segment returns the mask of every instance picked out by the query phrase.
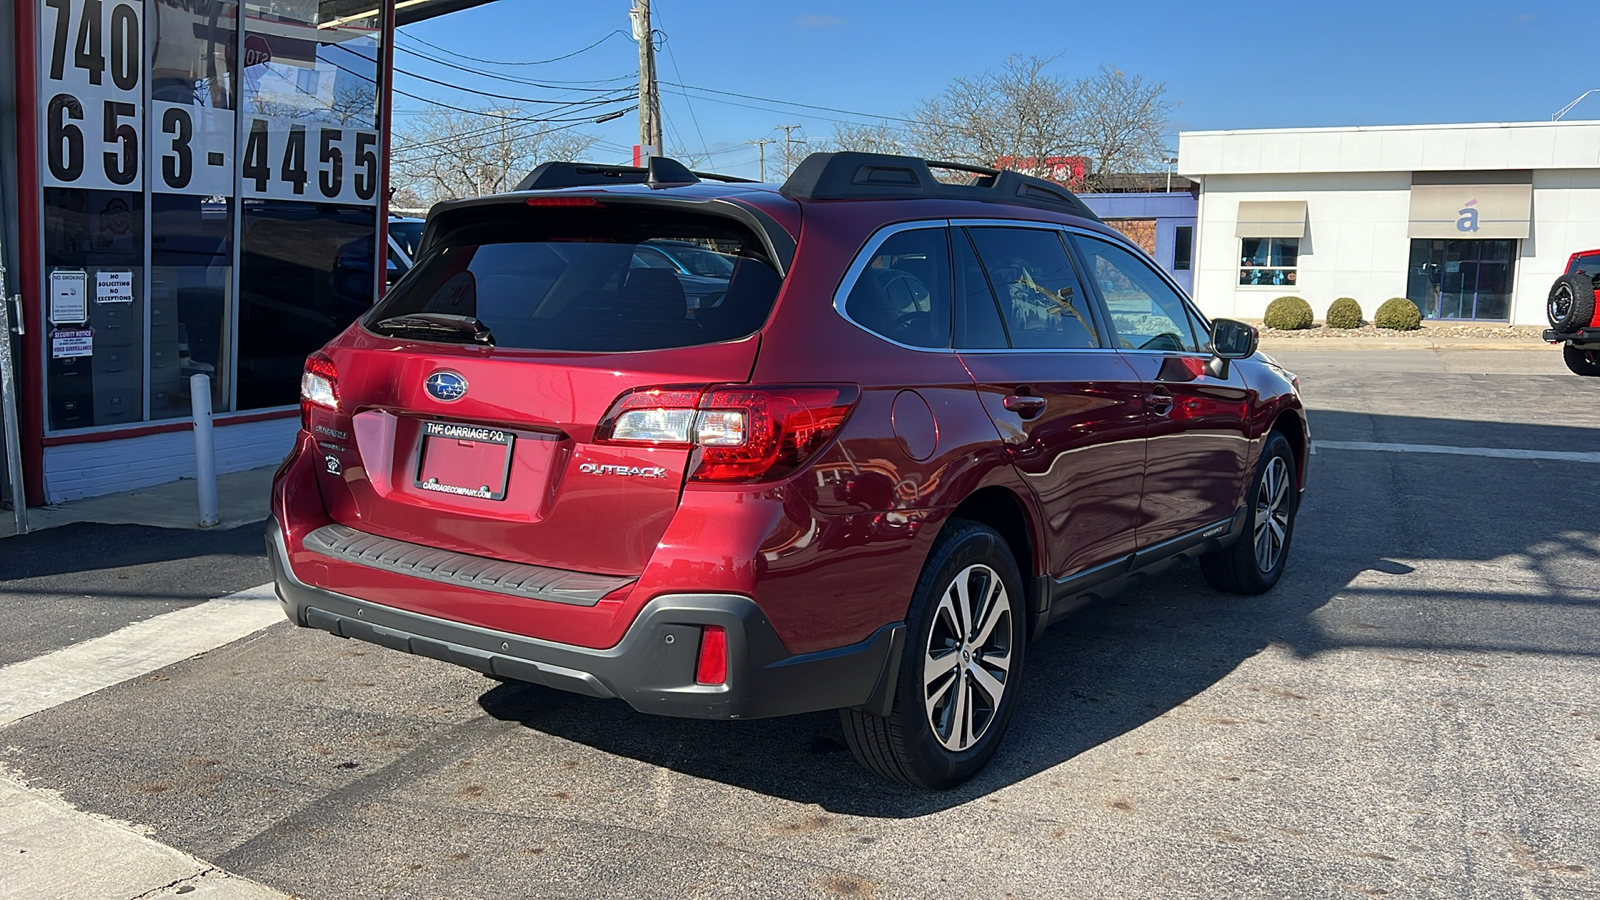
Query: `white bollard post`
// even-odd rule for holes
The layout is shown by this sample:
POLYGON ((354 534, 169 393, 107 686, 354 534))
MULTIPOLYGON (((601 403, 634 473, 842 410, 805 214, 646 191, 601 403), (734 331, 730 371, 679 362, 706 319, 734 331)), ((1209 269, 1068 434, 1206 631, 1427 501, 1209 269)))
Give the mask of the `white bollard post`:
POLYGON ((198 498, 200 514, 199 524, 202 529, 219 524, 210 381, 206 374, 195 374, 190 379, 192 412, 194 431, 198 498))

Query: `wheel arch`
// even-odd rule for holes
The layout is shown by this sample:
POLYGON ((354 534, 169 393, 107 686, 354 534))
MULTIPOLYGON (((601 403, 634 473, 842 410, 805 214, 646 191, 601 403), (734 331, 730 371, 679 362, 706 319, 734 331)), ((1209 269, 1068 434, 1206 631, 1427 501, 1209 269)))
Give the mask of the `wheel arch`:
POLYGON ((953 509, 944 526, 957 519, 976 522, 992 527, 1005 541, 1021 571, 1028 614, 1028 635, 1033 632, 1033 623, 1044 600, 1041 584, 1046 571, 1042 551, 1043 544, 1036 522, 1023 498, 1010 488, 999 485, 990 485, 974 491, 953 509))
POLYGON ((1308 455, 1310 440, 1303 409, 1287 408, 1282 411, 1274 421, 1269 431, 1283 434, 1290 445, 1294 455, 1298 485, 1302 490, 1305 486, 1308 455))

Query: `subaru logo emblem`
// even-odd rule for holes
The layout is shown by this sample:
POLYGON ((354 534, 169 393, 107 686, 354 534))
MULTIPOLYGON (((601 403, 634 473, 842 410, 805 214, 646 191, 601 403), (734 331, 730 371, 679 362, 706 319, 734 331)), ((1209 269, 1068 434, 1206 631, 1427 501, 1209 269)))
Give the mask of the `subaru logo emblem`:
POLYGON ((466 395, 468 384, 465 378, 457 372, 446 370, 440 370, 431 374, 425 381, 425 389, 430 396, 442 402, 452 402, 460 399, 466 395))

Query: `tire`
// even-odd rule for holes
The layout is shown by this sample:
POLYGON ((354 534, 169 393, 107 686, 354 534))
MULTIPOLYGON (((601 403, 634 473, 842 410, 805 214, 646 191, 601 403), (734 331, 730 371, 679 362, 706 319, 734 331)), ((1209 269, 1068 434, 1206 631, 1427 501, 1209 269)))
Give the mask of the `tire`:
POLYGON ((1596 306, 1595 287, 1589 275, 1579 272, 1564 274, 1557 278, 1550 289, 1547 302, 1547 315, 1554 331, 1569 333, 1588 326, 1593 322, 1596 306))
POLYGON ((1003 736, 1016 703, 1023 666, 1027 621, 1022 579, 1010 549, 998 533, 984 524, 953 518, 938 538, 917 582, 907 617, 908 628, 890 716, 881 717, 850 709, 840 710, 845 738, 859 764, 882 777, 919 788, 948 789, 968 780, 988 762, 1003 736))
POLYGON ((1596 377, 1600 377, 1600 348, 1579 348, 1570 343, 1563 344, 1563 359, 1569 370, 1578 375, 1596 377))
POLYGON ((1288 558, 1299 497, 1295 458, 1288 440, 1280 432, 1272 432, 1266 441, 1251 485, 1244 533, 1230 546, 1200 558, 1201 569, 1208 583, 1217 590, 1238 594, 1257 595, 1269 590, 1280 580, 1288 558))

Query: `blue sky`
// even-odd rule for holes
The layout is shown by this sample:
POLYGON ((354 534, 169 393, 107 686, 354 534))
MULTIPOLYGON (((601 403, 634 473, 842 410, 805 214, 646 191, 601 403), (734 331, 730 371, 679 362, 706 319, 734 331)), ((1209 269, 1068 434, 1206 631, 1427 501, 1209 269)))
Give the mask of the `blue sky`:
MULTIPOLYGON (((1051 71, 1074 78, 1106 64, 1167 84, 1174 149, 1178 130, 1379 124, 1542 120, 1600 81, 1593 3, 1544 2, 1165 3, 875 2, 712 2, 708 0, 653 0, 657 27, 668 39, 657 60, 659 79, 705 88, 877 115, 898 116, 960 75, 976 74, 1014 55, 1058 56, 1051 71)), ((569 101, 612 87, 636 90, 636 47, 621 33, 580 54, 548 64, 504 67, 461 61, 419 41, 485 60, 526 62, 566 55, 627 27, 629 0, 500 0, 405 28, 396 45, 477 69, 591 91, 586 94, 497 81, 444 67, 409 53, 397 53, 397 67, 452 84, 522 98, 569 101)), ((758 150, 744 141, 783 136, 774 126, 800 123, 804 132, 826 138, 837 120, 872 121, 858 116, 704 93, 686 99, 668 86, 662 95, 669 145, 709 150, 717 171, 754 177, 758 150)), ((518 108, 527 116, 549 106, 480 97, 399 74, 397 88, 443 102, 518 108)), ((623 162, 637 136, 636 113, 584 129, 604 141, 591 155, 598 160, 623 162)), ((1566 118, 1600 118, 1600 93, 1577 106, 1566 118)), ((399 96, 397 111, 416 110, 422 103, 399 96)))

